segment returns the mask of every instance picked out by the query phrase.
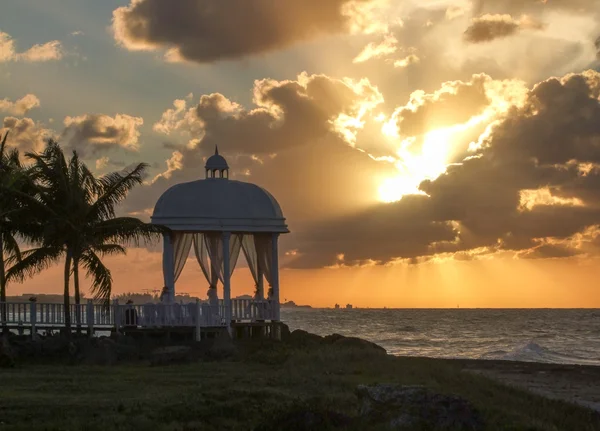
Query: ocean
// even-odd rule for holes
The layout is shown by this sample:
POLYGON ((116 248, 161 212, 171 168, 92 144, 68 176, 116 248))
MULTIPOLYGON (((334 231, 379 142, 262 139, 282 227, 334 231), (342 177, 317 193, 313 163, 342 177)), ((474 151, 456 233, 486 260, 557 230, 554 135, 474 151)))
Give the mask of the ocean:
POLYGON ((281 308, 281 320, 288 324, 291 330, 298 329, 321 335, 336 333, 363 338, 378 344, 394 355, 444 358, 493 359, 567 364, 600 365, 600 309, 349 309, 325 309, 281 308))

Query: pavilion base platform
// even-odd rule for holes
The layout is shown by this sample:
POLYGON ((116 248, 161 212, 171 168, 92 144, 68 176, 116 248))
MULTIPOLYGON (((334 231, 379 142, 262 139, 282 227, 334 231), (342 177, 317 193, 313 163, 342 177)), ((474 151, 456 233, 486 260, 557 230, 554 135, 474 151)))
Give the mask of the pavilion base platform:
MULTIPOLYGON (((189 341, 198 340, 196 328, 185 326, 178 327, 155 327, 151 328, 137 327, 123 327, 119 329, 119 333, 136 338, 159 338, 171 341, 189 341)), ((231 336, 235 339, 270 339, 281 340, 281 332, 282 322, 262 321, 264 322, 232 322, 231 327, 231 336)), ((225 332, 227 332, 227 328, 223 326, 216 326, 212 327, 201 327, 199 340, 216 338, 225 332)), ((113 327, 111 333, 117 332, 113 327)))

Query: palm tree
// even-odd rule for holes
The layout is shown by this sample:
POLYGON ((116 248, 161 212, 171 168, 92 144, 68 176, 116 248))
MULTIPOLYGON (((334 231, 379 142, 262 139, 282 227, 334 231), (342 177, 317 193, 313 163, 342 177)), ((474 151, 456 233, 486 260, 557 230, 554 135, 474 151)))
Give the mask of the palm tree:
MULTIPOLYGON (((72 273, 74 282, 75 304, 80 304, 79 268, 84 268, 91 281, 92 295, 108 307, 112 290, 112 276, 110 270, 102 263, 102 258, 108 255, 125 254, 124 244, 139 244, 140 240, 151 241, 165 230, 158 226, 145 223, 134 217, 116 217, 115 207, 124 200, 131 189, 142 182, 147 165, 142 163, 125 172, 116 172, 97 178, 79 158, 75 151, 68 161, 58 143, 51 139, 42 153, 26 153, 27 157, 33 161, 31 176, 36 183, 36 195, 20 193, 20 198, 31 213, 36 214, 38 222, 44 228, 37 234, 31 233, 30 238, 40 246, 29 251, 8 275, 23 279, 25 275, 34 275, 64 257, 64 288, 65 326, 69 335, 71 327, 70 302, 70 278, 72 273)), ((80 307, 76 307, 77 326, 80 327, 80 307)))
MULTIPOLYGON (((8 279, 7 273, 12 268, 7 268, 7 264, 17 262, 21 259, 21 254, 18 242, 16 238, 17 230, 15 224, 15 218, 17 207, 11 204, 6 193, 0 193, 0 305, 0 316, 2 323, 2 333, 6 336, 8 336, 6 299, 8 279)), ((22 169, 20 162, 18 150, 8 151, 6 144, 8 136, 8 131, 0 141, 0 187, 14 189, 22 187, 21 175, 22 169)))

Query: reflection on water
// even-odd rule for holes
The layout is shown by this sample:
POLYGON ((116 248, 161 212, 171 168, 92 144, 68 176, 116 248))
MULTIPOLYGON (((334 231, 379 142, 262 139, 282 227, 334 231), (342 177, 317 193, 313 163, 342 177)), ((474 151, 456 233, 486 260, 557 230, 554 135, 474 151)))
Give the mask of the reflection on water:
POLYGON ((317 309, 288 309, 282 309, 281 317, 292 329, 302 329, 321 335, 336 333, 364 338, 377 343, 386 348, 390 354, 400 355, 457 358, 475 358, 600 365, 600 310, 528 309, 358 309, 351 310, 317 309))

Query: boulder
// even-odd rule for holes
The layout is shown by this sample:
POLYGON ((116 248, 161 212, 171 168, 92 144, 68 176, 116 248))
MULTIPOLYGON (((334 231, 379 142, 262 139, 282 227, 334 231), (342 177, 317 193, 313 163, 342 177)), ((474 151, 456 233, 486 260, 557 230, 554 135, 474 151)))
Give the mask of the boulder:
POLYGON ((388 424, 391 429, 415 428, 437 430, 463 430, 476 431, 484 429, 484 424, 479 414, 468 401, 457 396, 436 393, 423 386, 407 386, 392 384, 381 384, 370 386, 361 385, 357 389, 357 395, 359 399, 359 414, 362 419, 372 423, 388 424))
POLYGON ((297 347, 305 347, 317 345, 322 343, 323 337, 308 332, 303 330, 297 329, 290 333, 289 339, 289 343, 297 347))
POLYGON ((333 334, 324 338, 324 342, 331 344, 337 347, 342 347, 350 349, 361 350, 366 352, 380 354, 385 355, 387 354, 386 350, 382 347, 374 343, 360 338, 354 337, 347 337, 337 334, 333 334))
POLYGON ((151 352, 150 362, 152 366, 161 365, 168 365, 187 362, 190 358, 191 348, 188 346, 170 346, 156 349, 151 352))
POLYGON ((280 339, 285 342, 289 340, 291 333, 288 325, 282 322, 279 322, 280 339))

